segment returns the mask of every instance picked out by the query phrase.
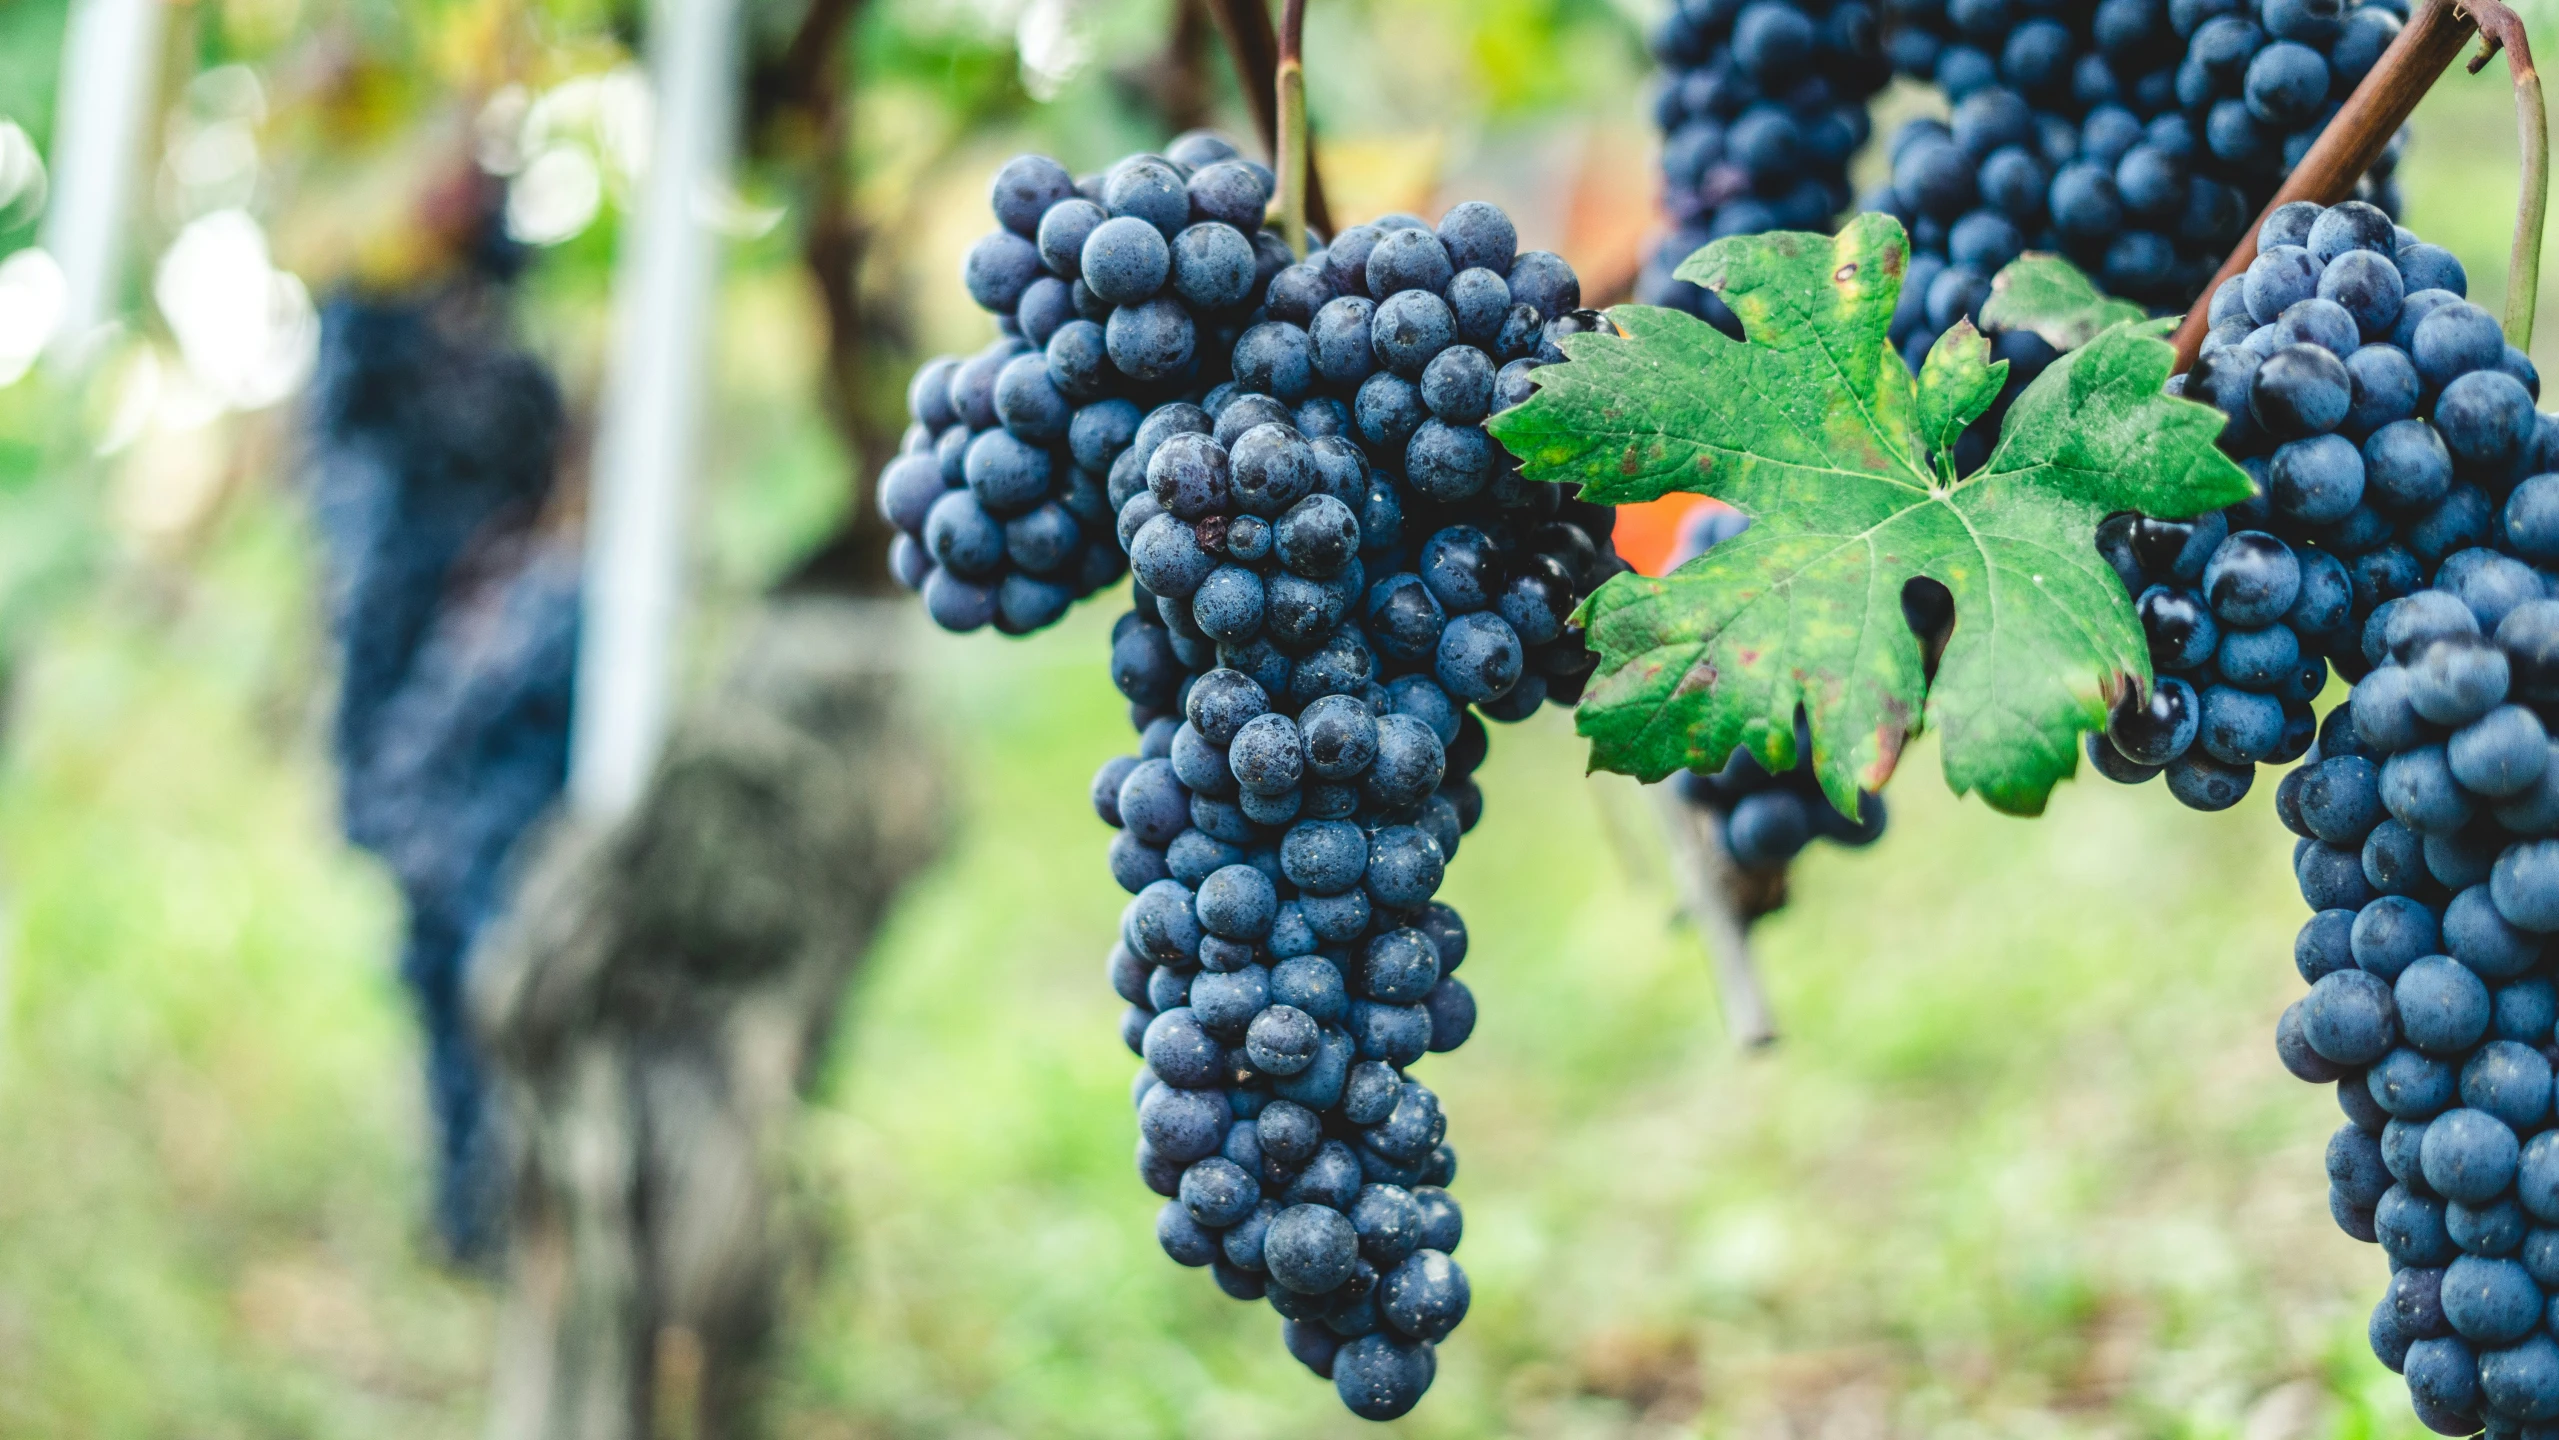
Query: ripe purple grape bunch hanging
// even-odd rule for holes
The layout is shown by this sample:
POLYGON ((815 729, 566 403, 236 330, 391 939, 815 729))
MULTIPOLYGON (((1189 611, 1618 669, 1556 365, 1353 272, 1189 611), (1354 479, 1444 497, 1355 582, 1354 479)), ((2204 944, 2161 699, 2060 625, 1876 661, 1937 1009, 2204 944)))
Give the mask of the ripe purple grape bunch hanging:
POLYGON ((1132 898, 1109 967, 1136 1053, 1140 1178, 1165 1197, 1156 1232, 1168 1255, 1280 1313, 1286 1346, 1362 1416, 1390 1419, 1418 1402, 1469 1299, 1445 1117, 1409 1066, 1462 1044, 1475 1024, 1464 923, 1434 894, 1483 802, 1470 777, 1488 750, 1486 726, 1576 698, 1593 662, 1570 618, 1581 596, 1624 567, 1609 544, 1614 511, 1522 477, 1482 422, 1525 397, 1566 336, 1605 327, 1560 257, 1520 247, 1511 220, 1490 204, 1456 205, 1434 226, 1401 214, 1346 228, 1299 261, 1260 219, 1274 198, 1271 172, 1197 133, 1078 182, 1040 156, 1009 162, 993 187, 999 229, 969 253, 965 278, 1003 333, 979 356, 927 365, 910 391, 915 427, 881 483, 882 510, 899 530, 892 564, 946 629, 1031 632, 1126 570, 1132 607, 1114 626, 1109 667, 1141 742, 1095 777, 1095 810, 1116 829, 1108 868, 1132 898))
MULTIPOLYGON (((2026 250, 2066 254, 2114 296, 2180 311, 2205 287, 2224 255, 2401 30, 2406 0, 2107 0, 2092 6, 2000 0, 1895 0, 1891 55, 1899 73, 1934 82, 1954 108, 1951 121, 1911 120, 1892 138, 1892 182, 1863 203, 1901 218, 1911 229, 1915 259, 1894 336, 1913 360, 1958 318, 1979 320, 1991 277, 2026 250)), ((2363 181, 2362 197, 2395 215, 2397 140, 2363 181)))
MULTIPOLYGON (((1863 202, 1910 225, 1915 255, 1893 336, 1913 364, 1958 319, 1980 320, 1992 276, 2027 250, 2068 255, 2111 293, 2167 312, 2181 310, 2205 287, 2223 256, 2401 29, 2406 0, 2107 0, 2095 6, 2009 3, 2005 0, 1903 0, 1891 47, 1900 74, 1934 81, 1954 106, 1951 121, 1910 120, 1891 140, 1892 181, 1863 202)), ((2001 334, 1997 352, 2025 380, 2052 359, 2051 349, 2029 331, 2001 334)), ((2362 192, 2394 215, 2396 141, 2362 192)), ((1994 425, 1977 428, 1973 443, 1985 450, 1994 425)))
POLYGON ((2539 377, 2488 312, 2466 301, 2466 276, 2450 253, 2394 226, 2377 208, 2351 201, 2332 208, 2288 204, 2264 222, 2258 259, 2213 296, 2214 326, 2182 389, 2229 416, 2221 444, 2257 481, 2257 498, 2188 523, 2115 515, 2100 530, 2100 548, 2135 599, 2158 680, 2146 695, 2126 695, 2088 753, 2103 774, 2136 783, 2162 771, 2179 801, 2200 809, 2225 809, 2248 792, 2255 765, 2300 759, 2315 738, 2311 704, 2333 667, 2354 680, 2384 660, 2372 618, 2383 605, 2432 584, 2465 592, 2533 584, 2529 565, 2497 549, 2503 528, 2497 505, 2524 477, 2559 465, 2559 424, 2535 413, 2539 377))
POLYGON ((1872 134, 1867 104, 1891 78, 1880 16, 1866 0, 1691 0, 1673 7, 1651 39, 1663 75, 1653 110, 1663 135, 1663 209, 1671 228, 1648 256, 1635 290, 1638 301, 1688 310, 1737 333, 1730 312, 1705 291, 1671 274, 1686 255, 1719 237, 1780 229, 1823 230, 1851 203, 1848 164, 1872 134))
MULTIPOLYGON (((1130 896, 1108 965, 1136 1075, 1137 1162, 1167 1255, 1279 1313, 1285 1346, 1367 1419, 1409 1412, 1470 1303, 1447 1117, 1413 1067, 1472 1034, 1466 925, 1437 892, 1481 809, 1488 726, 1571 704, 1596 766, 1656 781, 1680 772, 1744 867, 1773 874, 1814 834, 1864 844, 1883 826, 1879 789, 1925 730, 1955 791, 2033 815, 2084 753, 2100 772, 2217 811, 2245 796, 2257 765, 2303 759, 2276 796, 2314 916, 2296 950, 2311 991, 2281 1022, 2283 1063, 2337 1089, 2349 1122, 2329 1148, 2334 1215, 2395 1265, 2370 1337, 2436 1430, 2506 1436, 2559 1421, 2559 1114, 2552 1110, 2559 1004, 2541 938, 2559 933, 2559 422, 2536 413, 2539 379, 2446 253, 2394 225, 2384 135, 2404 111, 2368 105, 2290 183, 2343 194, 2336 156, 2379 157, 2355 202, 2272 211, 2248 271, 2219 289, 2193 369, 2139 313, 2199 293, 2219 256, 2401 32, 2390 0, 1893 0, 1881 43, 1957 102, 1952 125, 1916 122, 1895 141, 1893 186, 1833 236, 1751 230, 1829 221, 1849 106, 1881 78, 1866 5, 1686 0, 1658 42, 1687 71, 1662 99, 1676 220, 1719 238, 1642 282, 1669 306, 1584 311, 1575 274, 1488 204, 1348 226, 1295 259, 1302 198, 1220 139, 1196 134, 1082 180, 1035 156, 1006 165, 966 279, 1001 331, 988 351, 926 367, 909 397, 916 423, 880 486, 898 572, 945 628, 1028 633, 1128 573, 1108 662, 1139 742, 1094 777, 1112 877, 1130 896), (1612 551, 1613 505, 1677 489, 1730 504, 1671 576, 1634 577, 1612 551), (2333 669, 2356 685, 2323 726, 2311 706, 2333 669)), ((1277 85, 1288 168, 1305 158, 1292 6, 1277 85)), ((2401 58, 2492 20, 2427 0, 2401 58)))
POLYGON ((2183 389, 2226 412, 2221 446, 2250 470, 2258 497, 2190 523, 2112 516, 2099 545, 2136 600, 2158 678, 2148 694, 2127 694, 2088 751, 2099 772, 2134 784, 2162 772, 2179 801, 2208 811, 2237 803, 2259 764, 2302 760, 2277 789, 2276 812, 2296 835, 2297 882, 2315 914, 2297 938, 2294 961, 2311 990, 2281 1017, 2276 1050, 2296 1077, 2334 1085, 2347 1121, 2327 1147, 2331 1214, 2347 1234, 2383 1246, 2394 1272, 2368 1327, 2374 1353, 2406 1377, 2416 1414, 2441 1434, 2511 1434, 2559 1419, 2559 1348, 2543 1321, 2559 1279, 2559 1132, 2553 1132, 2551 1058, 2559 1006, 2544 954, 2559 925, 2559 776, 2544 716, 2559 697, 2559 608, 2548 571, 2559 548, 2559 419, 2535 412, 2539 376, 2489 313, 2467 302, 2461 267, 2369 206, 2285 205, 2264 222, 2257 261, 2213 297, 2211 333, 2183 389), (2317 724, 2309 706, 2333 668, 2354 682, 2348 699, 2317 724))
POLYGON ((1139 1174, 1166 1199, 1157 1233, 1168 1254, 1282 1315, 1285 1344, 1359 1415, 1383 1420, 1411 1409, 1435 1375, 1435 1345, 1463 1318, 1470 1290, 1451 1252, 1463 1231, 1439 1101, 1407 1068, 1468 1038, 1476 1003, 1453 972, 1468 954, 1464 924, 1434 893, 1483 804, 1471 778, 1489 743, 1481 716, 1509 722, 1577 696, 1592 662, 1569 618, 1581 595, 1622 567, 1607 544, 1614 513, 1521 478, 1480 422, 1528 393, 1530 371, 1562 358, 1557 339, 1607 323, 1578 307, 1578 281, 1554 255, 1519 251, 1511 221, 1493 206, 1465 203, 1432 228, 1403 215, 1352 228, 1271 279, 1261 321, 1236 340, 1230 385, 1150 413, 1122 464, 1143 482, 1120 503, 1136 603, 1115 629, 1112 670, 1142 737, 1139 754, 1110 762, 1095 780, 1095 809, 1117 828, 1110 868, 1132 899, 1109 968, 1138 1054, 1139 1174))

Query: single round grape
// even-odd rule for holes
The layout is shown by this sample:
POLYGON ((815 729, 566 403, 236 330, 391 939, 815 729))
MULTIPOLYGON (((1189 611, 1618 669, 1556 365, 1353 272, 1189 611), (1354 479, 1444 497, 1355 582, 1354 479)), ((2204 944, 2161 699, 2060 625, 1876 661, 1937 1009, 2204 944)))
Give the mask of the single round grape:
MULTIPOLYGON (((1426 902, 1437 889, 1444 875, 1445 859, 1438 845, 1427 833, 1414 826, 1390 826, 1372 835, 1362 884, 1376 904, 1391 909, 1408 908, 1426 902)), ((1420 993, 1393 1002, 1405 1004, 1427 992, 1427 984, 1420 993)))
POLYGON ((2421 291, 2434 291, 2457 299, 2467 295, 2466 275, 2460 262, 2449 250, 2441 246, 2421 242, 2399 247, 2395 257, 2411 295, 2421 291))
POLYGON ((2491 1014, 2491 996, 2477 975, 2448 957, 2436 955, 2419 958, 2402 970, 2391 990, 2400 1025, 2410 1044, 2433 1056, 2453 1056, 2464 1052, 2486 1033, 2491 1014))
POLYGON ((1019 306, 1024 291, 1043 273, 1038 252, 1030 240, 1007 229, 988 233, 972 246, 963 259, 963 281, 972 299, 983 309, 1009 317, 1019 306))
POLYGON ((2440 1299, 2447 1324, 2462 1338, 2480 1346, 2510 1345, 2531 1331, 2540 1319, 2542 1296, 2521 1264, 2513 1260, 2464 1255, 2453 1259, 2442 1282, 2440 1299))
POLYGON ((2549 739, 2536 713, 2522 705, 2506 704, 2494 708, 2456 732, 2447 742, 2447 759, 2454 778, 2469 792, 2488 797, 2511 797, 2537 785, 2549 763, 2549 739))
POLYGON ((2520 1146, 2513 1130, 2487 1113, 2463 1107, 2449 1110, 2429 1121, 2421 1150, 2421 1166, 2426 1185, 2447 1198, 2473 1204, 2488 1204, 2513 1181, 2518 1169, 2520 1146))
MULTIPOLYGON (((1196 529, 1189 523, 1171 514, 1159 513, 1139 527, 1129 546, 1129 562, 1140 583, 1157 596, 1180 600, 1188 599, 1217 566, 1217 558, 1201 547, 1196 529)), ((1132 505, 1151 497, 1138 497, 1132 505)))
POLYGON ((1383 577, 1372 585, 1364 602, 1363 621, 1378 652, 1403 665, 1417 663, 1435 654, 1447 614, 1437 598, 1419 575, 1404 572, 1383 577))
MULTIPOLYGON (((2271 435, 2286 440, 2321 435, 2335 428, 2346 416, 2352 401, 2352 382, 2343 360, 2321 346, 2293 343, 2273 351, 2258 368, 2247 389, 2250 416, 2271 435)), ((2304 518, 2317 523, 2343 515, 2342 507, 2335 514, 2304 518)))
POLYGON ((1277 1076, 1295 1075, 1312 1064, 1320 1047, 1320 1027, 1312 1017, 1292 1006, 1274 1003, 1250 1020, 1245 1043, 1246 1055, 1255 1069, 1277 1076))
POLYGON ((1358 1257, 1358 1238, 1349 1219, 1338 1210, 1318 1203, 1292 1203, 1274 1217, 1263 1241, 1264 1263, 1272 1280, 1298 1294, 1321 1295, 1336 1289, 1349 1279, 1358 1257))
POLYGON ((2538 421, 2531 396, 2522 383, 2502 371, 2472 371, 2449 381, 2435 402, 2434 425, 2456 459, 2478 466, 2507 466, 2520 457, 2535 433, 2538 421))
POLYGON ((2404 278, 2388 255, 2359 247, 2329 260, 2317 281, 2316 295, 2339 305, 2353 320, 2363 341, 2385 341, 2395 329, 2407 293, 2404 278))
POLYGON ((1229 762, 1239 784, 1247 791, 1272 797, 1296 788, 1304 771, 1298 726, 1285 716, 1267 712, 1241 724, 1229 746, 1229 762))
POLYGON ((1161 381, 1180 374, 1194 360, 1197 337, 1191 317, 1176 299, 1162 296, 1113 309, 1104 330, 1109 361, 1127 376, 1140 381, 1161 381))
POLYGON ((1423 1003, 1431 1021, 1431 1036, 1429 1048, 1432 1053, 1443 1053, 1458 1048, 1470 1037, 1477 1018, 1476 1003, 1470 989, 1454 977, 1443 977, 1430 991, 1423 1003))
POLYGON ((1407 380, 1418 380, 1430 360, 1456 340, 1456 319, 1445 301, 1429 290, 1407 290, 1392 294, 1378 305, 1371 323, 1370 345, 1378 361, 1394 374, 1407 380))
POLYGON ((2506 656, 2493 643, 2474 633, 2450 635, 2427 644, 2408 665, 2410 703, 2420 716, 2434 724, 2455 727, 2468 725, 2504 700, 2510 686, 2511 671, 2506 656))
POLYGON ((1442 687, 1455 697, 1475 704, 1496 699, 1509 691, 1521 678, 1525 655, 1517 634, 1497 615, 1478 610, 1453 617, 1444 628, 1436 654, 1434 672, 1442 687))
MULTIPOLYGON (((2552 1063, 2536 1048, 2513 1040, 2490 1039, 2461 1067, 2460 1094, 2464 1105, 2491 1115, 2519 1131, 2529 1131, 2549 1117, 2552 1107, 2552 1063)), ((2552 1166, 2554 1181, 2559 1181, 2559 1166, 2552 1166)))
MULTIPOLYGON (((1341 1140, 1327 1140, 1290 1184, 1282 1199, 1289 1205, 1312 1204, 1338 1212, 1346 1211, 1355 1197, 1362 1178, 1356 1153, 1341 1140)), ((1343 1219, 1342 1230, 1352 1254, 1341 1277, 1333 1282, 1335 1286, 1348 1277, 1347 1266, 1356 1261, 1356 1235, 1350 1229, 1347 1219, 1343 1219)), ((1341 1077, 1334 1076, 1335 1101, 1328 1101, 1325 1108, 1338 1101, 1341 1077)), ((1266 1240, 1266 1264, 1272 1258, 1266 1240)), ((1274 1277, 1288 1282, 1274 1268, 1274 1277)))
POLYGON ((1261 228, 1271 197, 1271 186, 1260 167, 1227 156, 1201 166, 1190 175, 1186 187, 1191 215, 1197 220, 1220 222, 1246 235, 1261 228))
POLYGON ((1408 289, 1438 293, 1449 284, 1457 270, 1446 247, 1431 230, 1399 229, 1384 236, 1370 251, 1365 266, 1366 288, 1369 294, 1388 298, 1408 289))
POLYGON ((2264 48, 2247 66, 2242 92, 2250 113, 2265 124, 2287 128, 2300 126, 2312 120, 2328 96, 2331 76, 2326 58, 2311 47, 2291 41, 2279 41, 2264 48))
POLYGON ((1179 1087, 1167 1082, 1148 1092, 1138 1107, 1141 1142, 1170 1164, 1184 1165, 1216 1153, 1233 1118, 1225 1097, 1213 1089, 1179 1087))
POLYGON ((2300 594, 2302 567, 2291 549, 2273 536, 2257 531, 2243 531, 2231 535, 2213 550, 2201 576, 2203 589, 2217 619, 2227 625, 2244 629, 2268 626, 2283 617, 2300 594))
POLYGON ((1319 474, 1313 451, 1293 427, 1279 423, 1263 423, 1244 431, 1231 445, 1231 485, 1235 503, 1251 513, 1265 517, 1279 517, 1313 491, 1319 474))
POLYGON ((2314 296, 2287 307, 2274 324, 2275 340, 2279 345, 2310 344, 2327 351, 2343 360, 2355 353, 2360 343, 2356 321, 2344 307, 2335 301, 2314 296))
POLYGON ((1273 321, 1252 326, 1235 343, 1232 360, 1237 385, 1244 390, 1294 402, 1304 399, 1314 383, 1311 342, 1306 332, 1295 325, 1273 321))
MULTIPOLYGON (((2374 1100, 2400 1121, 2424 1121, 2449 1107, 2457 1096, 2454 1070, 2447 1063, 2404 1045, 2392 1051, 2370 1069, 2367 1087, 2374 1100)), ((2386 1157, 2392 1142, 2390 1133, 2385 1131, 2384 1142, 2386 1157)), ((2408 1174, 2414 1174, 2412 1158, 2408 1174)))
POLYGON ((2194 593, 2159 584, 2144 592, 2136 605, 2155 667, 2163 671, 2191 670, 2209 658, 2218 646, 2219 630, 2208 607, 2194 593))
POLYGON ((1419 1402, 1435 1375, 1435 1358, 1428 1342, 1408 1341, 1383 1333, 1370 1333, 1346 1341, 1334 1355, 1333 1374, 1336 1391, 1345 1406, 1365 1420, 1390 1421, 1407 1413, 1419 1402))
POLYGON ((2505 343, 2503 332, 2495 318, 2479 306, 2458 300, 2435 307, 2416 325, 2407 347, 2423 381, 2438 392, 2465 374, 2496 369, 2504 357, 2505 343))
POLYGON ((2489 1349, 2478 1357, 2478 1383, 2482 1404, 2503 1413, 2525 1417, 2536 1425, 2559 1418, 2559 1343, 2547 1334, 2529 1334, 2510 1349, 2489 1349))
POLYGON ((1514 304, 1531 306, 1543 316, 1562 315, 1581 308, 1581 292, 1578 279, 1570 265, 1559 256, 1547 251, 1528 251, 1519 253, 1506 275, 1514 304))

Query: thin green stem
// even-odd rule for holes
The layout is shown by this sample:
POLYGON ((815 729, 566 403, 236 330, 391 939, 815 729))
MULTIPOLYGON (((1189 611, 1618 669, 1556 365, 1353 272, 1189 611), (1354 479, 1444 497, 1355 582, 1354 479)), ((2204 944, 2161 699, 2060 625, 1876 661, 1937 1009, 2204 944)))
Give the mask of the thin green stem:
POLYGON ((2539 278, 2539 261, 2548 200, 2549 169, 2546 109, 2525 26, 2519 16, 2500 0, 2451 0, 2456 13, 2478 31, 2482 44, 2465 68, 2472 74, 2479 73, 2501 48, 2506 53, 2516 94, 2521 170, 2517 219, 2509 266, 2504 330, 2511 345, 2528 349, 2534 325, 2539 278))
POLYGON ((1307 253, 1308 123, 1302 55, 1304 0, 1285 0, 1274 80, 1278 114, 1276 148, 1282 235, 1292 253, 1301 258, 1307 253))
POLYGON ((2511 345, 2529 351, 2534 327, 2550 176, 2547 114, 2541 85, 2528 53, 2510 44, 2507 55, 2513 72, 2521 147, 2521 192, 2509 269, 2504 327, 2511 345))

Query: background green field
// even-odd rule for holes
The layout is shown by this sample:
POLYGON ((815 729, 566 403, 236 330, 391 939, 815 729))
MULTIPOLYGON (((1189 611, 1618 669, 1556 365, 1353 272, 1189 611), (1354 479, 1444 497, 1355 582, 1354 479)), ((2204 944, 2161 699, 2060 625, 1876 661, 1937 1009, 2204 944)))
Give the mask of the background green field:
MULTIPOLYGON (((1450 1110, 1476 1304, 1406 1432, 1419 1436, 2226 1436, 2252 1440, 2416 1434, 2400 1389, 2361 1338, 2384 1263, 2328 1222, 2319 1154, 2337 1107, 2279 1070, 2270 1047, 2301 912, 2266 782, 2236 812, 2208 817, 2086 777, 2031 824, 1950 799, 1923 744, 1891 790, 1892 832, 1868 853, 1814 849, 1757 944, 1786 1038, 1755 1057, 1727 1046, 1698 941, 1676 920, 1646 797, 1616 778, 1585 779, 1566 715, 1498 734, 1483 825, 1466 839, 1446 887, 1475 934, 1465 973, 1484 1010, 1474 1042, 1424 1068, 1450 1110)), ((246 491, 184 571, 116 570, 59 616, 16 675, 0 820, 6 1019, 0 1030, 0 1436, 457 1437, 476 1433, 492 1299, 426 1259, 414 1037, 389 967, 395 895, 334 837, 310 549, 287 488, 246 491)), ((792 1436, 1313 1437, 1367 1430, 1283 1354, 1267 1307, 1235 1305, 1156 1253, 1103 961, 1118 910, 1085 780, 1128 737, 1101 667, 1110 614, 1098 605, 1028 642, 934 636, 897 611, 964 804, 954 847, 909 897, 859 979, 837 1053, 796 1138, 797 1200, 812 1242, 798 1269, 780 1429, 792 1436)), ((2414 226, 2455 245, 2494 304, 2513 187, 2503 79, 2486 78, 2432 101, 2409 175, 2414 226)), ((749 553, 807 532, 835 464, 804 407, 748 370, 724 378, 725 468, 712 539, 749 553)))

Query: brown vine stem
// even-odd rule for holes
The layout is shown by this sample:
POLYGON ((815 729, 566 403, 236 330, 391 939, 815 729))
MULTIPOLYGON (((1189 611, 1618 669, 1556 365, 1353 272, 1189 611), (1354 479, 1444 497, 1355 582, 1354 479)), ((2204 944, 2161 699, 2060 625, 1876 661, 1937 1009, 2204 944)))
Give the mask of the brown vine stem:
MULTIPOLYGON (((1211 8, 1235 66, 1238 81, 1265 150, 1273 156, 1275 171, 1281 169, 1281 107, 1278 77, 1280 42, 1264 0, 1211 0, 1211 8)), ((1304 161, 1303 212, 1305 221, 1329 236, 1333 227, 1312 146, 1311 128, 1302 147, 1304 161)))
POLYGON ((1305 0, 1284 0, 1275 82, 1277 105, 1277 132, 1274 152, 1278 183, 1282 235, 1292 253, 1301 258, 1307 253, 1306 212, 1308 129, 1302 49, 1305 0))
POLYGON ((2257 257, 2256 234, 2264 216, 2285 204, 2306 199, 2323 205, 2341 202, 2379 156, 2422 97, 2457 57, 2477 26, 2471 10, 2505 9, 2491 0, 2423 0, 2418 12, 2349 98, 2239 242, 2188 313, 2175 336, 2177 372, 2193 365, 2209 327, 2210 299, 2224 281, 2241 272, 2257 257))

